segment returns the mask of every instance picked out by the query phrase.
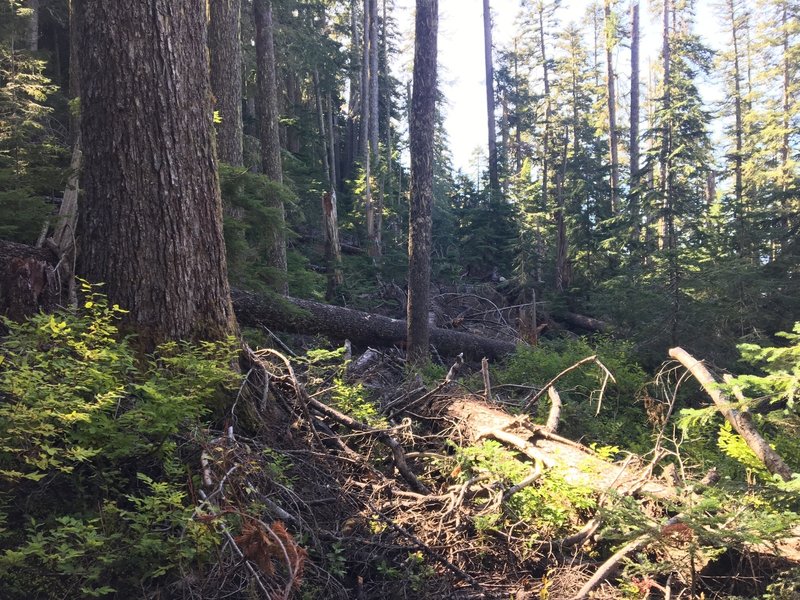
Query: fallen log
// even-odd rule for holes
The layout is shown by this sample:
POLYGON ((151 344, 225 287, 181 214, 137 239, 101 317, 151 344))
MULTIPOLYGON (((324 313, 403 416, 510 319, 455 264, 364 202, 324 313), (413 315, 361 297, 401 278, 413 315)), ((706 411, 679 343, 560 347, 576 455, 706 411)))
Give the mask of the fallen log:
MULTIPOLYGON (((406 337, 406 321, 311 301, 292 298, 271 298, 234 288, 232 292, 235 313, 240 324, 248 326, 266 325, 270 328, 290 333, 317 333, 363 345, 403 345, 406 337)), ((484 357, 500 358, 513 352, 516 347, 513 343, 445 329, 431 328, 430 342, 442 354, 454 356, 462 352, 468 357, 478 361, 484 357)))
MULTIPOLYGON (((289 333, 321 334, 363 345, 403 345, 406 337, 406 321, 312 301, 290 298, 269 297, 233 288, 232 293, 235 312, 240 324, 250 326, 264 326, 289 333)), ((51 250, 0 240, 0 314, 17 321, 40 310, 52 310, 58 303, 60 290, 55 268, 59 257, 51 250)), ((430 338, 431 343, 441 354, 455 356, 462 352, 469 358, 479 361, 484 357, 495 359, 511 354, 516 348, 515 343, 444 329, 432 328, 430 338)))
POLYGON ((680 347, 676 347, 669 350, 670 356, 681 363, 695 378, 711 398, 721 413, 732 426, 758 458, 772 474, 776 474, 786 481, 792 480, 792 471, 782 458, 767 442, 756 429, 748 413, 735 408, 726 395, 722 393, 713 377, 702 363, 680 347))
POLYGON ((546 468, 558 467, 566 482, 572 485, 587 487, 604 494, 612 490, 624 495, 632 490, 660 498, 670 498, 675 496, 675 489, 655 479, 643 478, 644 461, 630 459, 623 462, 611 462, 600 457, 588 447, 550 432, 547 428, 533 424, 525 415, 515 416, 474 397, 450 398, 432 409, 455 424, 460 436, 472 443, 491 437, 527 457, 534 463, 540 462, 546 468))
POLYGON ((567 312, 560 315, 563 320, 571 324, 592 332, 603 333, 610 331, 611 327, 606 322, 587 316, 569 312, 567 312))

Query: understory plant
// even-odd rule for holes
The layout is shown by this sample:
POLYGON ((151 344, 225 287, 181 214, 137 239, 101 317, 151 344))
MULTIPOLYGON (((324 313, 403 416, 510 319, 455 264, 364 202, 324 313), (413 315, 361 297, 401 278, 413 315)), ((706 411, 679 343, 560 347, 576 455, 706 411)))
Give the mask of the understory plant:
POLYGON ((240 377, 230 368, 236 354, 235 340, 195 344, 169 342, 144 359, 137 356, 132 337, 121 336, 116 323, 123 310, 83 282, 84 305, 78 310, 36 315, 23 323, 4 322, 9 331, 0 348, 0 559, 0 584, 4 598, 138 596, 188 567, 205 559, 216 545, 218 536, 210 526, 193 519, 192 474, 187 465, 198 451, 195 443, 205 417, 237 388, 240 377))

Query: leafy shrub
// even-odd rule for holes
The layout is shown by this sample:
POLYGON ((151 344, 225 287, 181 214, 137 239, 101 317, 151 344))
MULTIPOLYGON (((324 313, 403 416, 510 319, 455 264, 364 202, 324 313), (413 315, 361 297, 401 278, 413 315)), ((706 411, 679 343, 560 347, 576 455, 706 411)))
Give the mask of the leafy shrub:
POLYGON ((137 358, 131 338, 120 337, 115 322, 123 310, 83 283, 86 302, 80 311, 35 316, 23 324, 6 322, 9 332, 0 351, 0 440, 0 522, 5 524, 0 541, 0 580, 8 598, 29 598, 33 589, 43 597, 138 596, 147 585, 208 554, 218 536, 191 518, 195 508, 189 497, 182 455, 188 435, 222 398, 238 385, 239 377, 229 368, 237 350, 233 340, 195 345, 171 342, 163 345, 143 361, 137 358))
MULTIPOLYGON (((581 521, 581 513, 596 507, 596 501, 591 489, 567 483, 556 469, 549 469, 533 484, 525 487, 513 495, 508 501, 507 508, 513 516, 513 520, 529 523, 541 534, 555 535, 569 530, 571 526, 581 521)), ((483 474, 510 487, 526 478, 531 473, 531 465, 518 459, 515 454, 494 440, 486 440, 474 445, 457 449, 456 460, 461 468, 462 477, 467 479, 473 476, 483 474)), ((490 513, 476 516, 475 521, 476 528, 480 530, 498 526, 502 520, 500 513, 490 513)))
MULTIPOLYGON (((650 449, 650 433, 642 406, 638 402, 638 397, 649 377, 637 363, 631 345, 621 341, 604 338, 593 340, 593 344, 583 338, 546 341, 536 346, 519 346, 506 367, 497 374, 498 382, 504 384, 542 386, 558 374, 587 356, 596 355, 615 377, 616 383, 609 382, 604 392, 600 415, 596 416, 596 405, 604 374, 596 365, 588 364, 565 375, 555 385, 564 401, 561 418, 563 435, 592 442, 615 445, 626 449, 643 453, 650 449)), ((545 403, 541 400, 539 408, 542 419, 547 413, 545 403)))

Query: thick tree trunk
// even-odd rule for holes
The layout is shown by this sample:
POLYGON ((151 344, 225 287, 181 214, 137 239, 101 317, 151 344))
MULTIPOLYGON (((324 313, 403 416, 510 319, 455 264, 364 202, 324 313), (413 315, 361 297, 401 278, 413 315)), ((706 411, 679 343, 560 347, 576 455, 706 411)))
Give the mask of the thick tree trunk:
POLYGON ((605 41, 607 72, 607 103, 609 123, 609 141, 611 165, 611 211, 612 215, 616 214, 618 207, 619 179, 618 138, 616 123, 616 90, 613 60, 613 50, 615 43, 616 33, 613 29, 614 25, 611 9, 611 0, 605 0, 604 8, 606 37, 605 41))
POLYGON ((410 130, 411 175, 411 195, 409 217, 409 254, 407 340, 409 359, 413 362, 424 363, 429 357, 429 311, 432 228, 434 136, 437 81, 438 0, 416 0, 415 48, 410 130))
POLYGON ((640 186, 639 149, 640 95, 639 46, 640 42, 639 15, 639 0, 633 0, 631 7, 631 75, 630 102, 630 206, 629 211, 632 224, 632 241, 634 245, 638 245, 641 234, 639 190, 640 186))
POLYGON ((494 88, 494 75, 492 55, 492 26, 489 0, 483 0, 484 46, 484 54, 486 85, 488 140, 488 161, 490 184, 490 189, 493 194, 498 193, 499 187, 498 159, 496 141, 495 107, 494 88))
POLYGON ((213 139, 211 100, 208 70, 205 2, 201 0, 143 0, 133 3, 98 0, 77 0, 81 65, 81 134, 84 153, 83 191, 78 230, 80 248, 79 273, 92 283, 104 283, 102 290, 112 302, 128 310, 122 324, 136 332, 142 349, 148 351, 165 340, 210 340, 223 338, 236 331, 228 284, 222 228, 222 212, 213 139))
POLYGON ((209 11, 209 44, 211 87, 215 102, 215 109, 222 120, 217 125, 217 151, 219 161, 240 167, 243 163, 242 96, 242 55, 240 35, 241 27, 241 0, 210 0, 208 5, 209 11))
MULTIPOLYGON (((291 298, 286 298, 281 302, 252 293, 234 289, 234 305, 240 325, 251 326, 264 325, 280 331, 308 334, 320 333, 339 340, 348 339, 354 343, 363 345, 402 346, 405 341, 407 328, 405 321, 311 301, 291 298)), ((469 358, 479 360, 483 357, 500 358, 514 351, 516 345, 506 341, 487 338, 447 329, 432 328, 430 332, 430 342, 441 354, 454 356, 462 352, 469 358)))
MULTIPOLYGON (((254 5, 256 30, 257 80, 257 107, 259 119, 261 146, 262 170, 269 179, 281 183, 283 180, 280 143, 276 69, 273 34, 272 0, 255 0, 254 5)), ((284 294, 289 293, 285 277, 287 270, 284 206, 280 198, 272 194, 267 194, 267 205, 274 210, 277 217, 267 233, 269 239, 267 263, 277 271, 280 280, 275 283, 278 291, 284 294)))

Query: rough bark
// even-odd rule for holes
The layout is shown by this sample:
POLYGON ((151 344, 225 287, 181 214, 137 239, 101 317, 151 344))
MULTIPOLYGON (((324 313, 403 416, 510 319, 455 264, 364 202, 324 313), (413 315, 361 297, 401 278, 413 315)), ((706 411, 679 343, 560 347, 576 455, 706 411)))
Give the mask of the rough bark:
POLYGON ((457 398, 450 396, 444 402, 433 404, 433 411, 443 413, 449 422, 457 424, 458 434, 473 443, 489 438, 496 440, 512 450, 547 468, 558 467, 560 473, 569 484, 588 487, 604 494, 612 490, 624 495, 636 492, 661 497, 671 497, 675 495, 674 489, 654 480, 642 481, 643 460, 629 459, 622 463, 616 463, 600 458, 590 448, 548 431, 545 426, 537 425, 518 415, 512 415, 501 409, 473 397, 457 398))
MULTIPOLYGON (((283 179, 281 160, 277 83, 273 31, 273 13, 271 0, 254 0, 256 34, 257 90, 257 107, 261 145, 261 159, 263 172, 271 180, 282 183, 283 179)), ((269 193, 266 198, 268 206, 274 210, 276 219, 267 233, 269 238, 267 263, 275 269, 281 279, 276 284, 277 290, 284 294, 289 293, 285 277, 287 266, 285 232, 285 216, 283 202, 277 197, 269 193)))
POLYGON ((336 196, 335 154, 332 147, 334 139, 328 137, 319 74, 316 67, 313 72, 313 78, 322 150, 323 163, 328 181, 328 191, 322 195, 322 206, 323 228, 325 244, 325 260, 328 279, 328 289, 326 295, 329 299, 333 297, 335 289, 343 283, 341 254, 338 231, 338 218, 336 196))
POLYGON ((611 330, 609 324, 601 320, 583 315, 567 312, 560 315, 563 320, 569 323, 580 327, 589 331, 600 332, 607 332, 611 330))
POLYGON ((438 0, 416 0, 416 31, 410 130, 411 176, 411 193, 409 217, 409 260, 407 322, 407 342, 409 359, 413 362, 425 362, 429 355, 429 313, 432 227, 434 136, 437 81, 438 0))
POLYGON ((640 39, 639 16, 639 2, 635 0, 631 6, 631 77, 630 100, 630 212, 632 224, 632 240, 634 244, 638 244, 641 233, 639 192, 640 182, 639 155, 640 85, 639 52, 640 39))
POLYGON ((59 254, 60 258, 58 269, 61 284, 67 289, 67 296, 70 303, 74 305, 77 301, 75 275, 74 271, 77 247, 76 241, 77 237, 76 231, 77 227, 80 172, 82 166, 83 156, 79 131, 74 143, 69 173, 66 186, 51 240, 53 246, 59 254))
MULTIPOLYGON (((57 262, 57 257, 52 250, 44 248, 35 248, 31 246, 0 240, 0 315, 15 321, 19 321, 42 310, 46 311, 54 309, 60 299, 58 280, 54 267, 57 262)), ((4 328, 0 323, 0 334, 4 328)))
POLYGON ((333 189, 338 188, 338 170, 335 122, 334 112, 335 110, 330 91, 328 89, 326 96, 328 110, 327 115, 328 146, 330 170, 329 178, 333 189))
POLYGON ((714 402, 720 412, 742 438, 753 452, 772 474, 777 474, 788 482, 792 477, 792 471, 779 455, 772 448, 756 430, 748 413, 734 408, 726 395, 721 392, 716 381, 701 362, 697 360, 682 348, 676 347, 669 350, 669 355, 687 368, 714 402))
POLYGON ((618 136, 616 121, 616 94, 615 75, 613 61, 613 49, 615 45, 616 34, 612 17, 611 0, 605 0, 604 6, 605 26, 605 42, 607 73, 607 104, 609 124, 609 141, 611 165, 611 214, 616 214, 618 205, 619 181, 618 136))
POLYGON ((562 155, 562 171, 556 174, 556 209, 555 213, 556 229, 555 286, 557 292, 563 293, 569 285, 568 260, 568 241, 566 223, 564 192, 564 183, 566 172, 568 138, 568 134, 565 130, 562 155))
MULTIPOLYGON (((70 101, 76 101, 80 96, 80 61, 78 45, 78 33, 79 29, 77 20, 77 16, 74 9, 75 0, 69 0, 69 70, 68 93, 70 101)), ((70 140, 74 145, 78 137, 79 131, 79 118, 75 111, 70 110, 70 140)))
POLYGON ((210 0, 208 5, 209 11, 209 44, 211 87, 215 102, 215 108, 222 121, 216 125, 218 160, 238 167, 243 164, 242 95, 242 48, 240 39, 241 23, 241 0, 210 0))
MULTIPOLYGON (((309 334, 320 333, 336 339, 348 339, 355 344, 368 345, 402 345, 405 339, 407 327, 405 321, 331 305, 288 297, 279 302, 254 293, 233 289, 235 311, 241 325, 252 326, 265 325, 280 331, 309 334)), ((442 355, 455 356, 462 352, 471 359, 480 360, 483 356, 492 359, 500 358, 514 351, 515 344, 505 341, 492 339, 446 329, 432 328, 430 332, 430 341, 442 355)))
POLYGON ((486 80, 485 84, 487 104, 488 146, 488 161, 490 184, 490 190, 495 194, 499 189, 498 159, 496 141, 495 106, 494 89, 494 73, 492 55, 492 26, 489 0, 483 0, 484 48, 485 76, 486 80))
POLYGON ((208 70, 205 2, 201 0, 143 0, 131 3, 96 0, 77 0, 81 73, 81 135, 84 154, 83 191, 78 230, 80 249, 78 272, 90 282, 103 284, 110 301, 127 309, 122 325, 137 332, 140 345, 145 352, 164 340, 220 339, 236 331, 228 284, 222 228, 222 210, 213 140, 211 100, 208 70))

